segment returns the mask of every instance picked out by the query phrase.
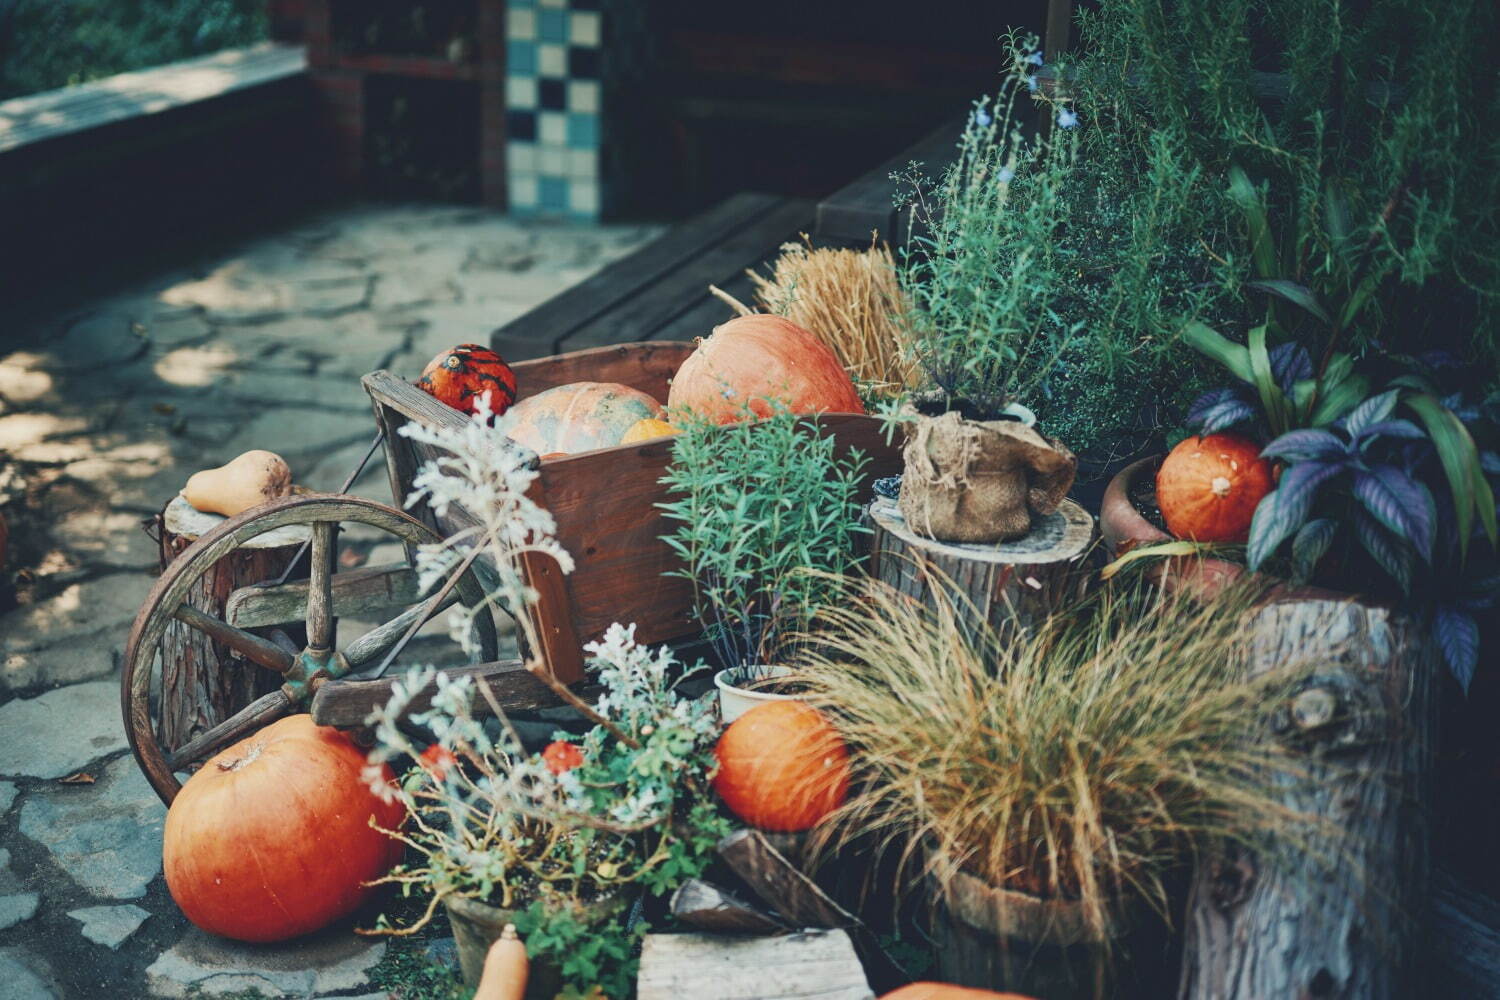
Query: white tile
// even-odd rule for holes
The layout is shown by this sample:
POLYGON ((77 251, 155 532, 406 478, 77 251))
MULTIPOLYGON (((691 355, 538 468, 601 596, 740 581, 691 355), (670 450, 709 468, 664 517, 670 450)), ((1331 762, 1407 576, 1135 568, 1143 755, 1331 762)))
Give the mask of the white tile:
POLYGON ((543 146, 539 149, 538 158, 538 172, 543 175, 557 177, 568 176, 568 149, 557 147, 543 146))
POLYGON ((533 176, 512 176, 509 182, 511 206, 518 208, 535 208, 538 203, 538 189, 537 178, 533 176))
POLYGON ((598 152, 591 150, 568 150, 568 168, 567 173, 573 178, 595 178, 598 174, 598 152))
POLYGON ((542 43, 538 45, 538 75, 545 77, 565 77, 567 73, 567 66, 566 47, 562 45, 542 43))
POLYGON ((570 183, 569 200, 569 206, 572 211, 584 214, 596 214, 599 210, 598 187, 596 183, 584 180, 576 180, 570 183))
POLYGON ((555 8, 565 8, 567 5, 567 0, 540 0, 540 6, 555 8))
POLYGON ((600 109, 600 85, 597 81, 587 80, 570 80, 567 85, 566 98, 568 110, 575 112, 592 113, 598 113, 600 109))
POLYGON ((512 8, 507 11, 507 39, 520 41, 533 40, 537 37, 537 26, 535 10, 520 8, 512 8))
POLYGON ((600 14, 596 12, 572 12, 570 16, 569 36, 571 44, 583 46, 599 46, 601 34, 600 25, 600 14))
POLYGON ((538 168, 538 148, 534 143, 511 141, 506 146, 507 169, 512 173, 535 173, 538 168))
POLYGON ((506 81, 506 99, 508 108, 518 110, 535 110, 538 106, 538 83, 536 78, 526 77, 508 77, 506 81))
POLYGON ((564 146, 567 142, 567 121, 565 113, 543 111, 538 113, 538 137, 541 143, 559 146, 564 146))

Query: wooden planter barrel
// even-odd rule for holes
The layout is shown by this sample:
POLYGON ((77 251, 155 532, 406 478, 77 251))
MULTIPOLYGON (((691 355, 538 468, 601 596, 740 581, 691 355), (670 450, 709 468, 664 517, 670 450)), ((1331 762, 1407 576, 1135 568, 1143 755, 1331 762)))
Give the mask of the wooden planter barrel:
POLYGON ((997 630, 1035 625, 1080 595, 1087 578, 1086 561, 1095 537, 1093 518, 1076 503, 1066 499, 1054 514, 1034 517, 1032 532, 1022 538, 991 544, 945 543, 918 535, 907 525, 895 500, 879 497, 867 509, 872 533, 872 574, 899 592, 932 607, 941 588, 961 621, 971 630, 985 624, 997 630))
MULTIPOLYGON (((541 597, 531 610, 543 648, 536 652, 559 680, 569 684, 583 678, 582 646, 601 637, 613 622, 635 623, 638 643, 666 643, 697 635, 701 628, 694 615, 691 582, 666 573, 681 568, 680 559, 661 538, 675 528, 657 506, 669 498, 661 480, 671 459, 672 441, 669 437, 537 461, 540 475, 532 487, 534 499, 554 516, 557 540, 573 555, 576 569, 565 577, 550 557, 532 556, 522 567, 528 583, 541 597)), ((515 364, 520 400, 556 386, 582 381, 622 383, 665 401, 672 376, 696 347, 688 342, 645 342, 586 350, 515 364)), ((398 434, 400 426, 414 420, 429 426, 461 426, 470 419, 390 372, 378 371, 362 379, 382 430, 393 499, 403 507, 418 469, 437 452, 398 434)), ((901 471, 900 450, 887 443, 879 420, 863 414, 827 413, 818 418, 822 432, 836 440, 840 454, 856 448, 869 458, 861 482, 901 471)), ((424 502, 408 509, 446 537, 475 523, 471 514, 453 505, 440 517, 424 502)))
MULTIPOLYGON (((167 752, 178 749, 281 685, 282 677, 208 637, 204 632, 174 620, 168 624, 161 642, 160 741, 167 752)), ((262 535, 220 560, 194 584, 184 603, 219 620, 227 620, 226 605, 235 589, 277 578, 288 567, 309 535, 307 529, 285 528, 262 535)), ((220 515, 198 512, 181 495, 169 502, 160 517, 160 566, 162 570, 197 538, 226 519, 220 515)), ((301 627, 288 637, 296 650, 302 647, 301 627)))

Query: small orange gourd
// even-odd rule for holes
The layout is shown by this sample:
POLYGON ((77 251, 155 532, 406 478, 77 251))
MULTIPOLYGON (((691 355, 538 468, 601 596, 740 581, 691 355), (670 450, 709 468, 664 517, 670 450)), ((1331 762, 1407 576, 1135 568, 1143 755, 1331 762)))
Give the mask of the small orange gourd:
POLYGON ((883 995, 879 1000, 1033 1000, 1019 994, 964 987, 948 984, 932 982, 915 982, 883 995))
POLYGON ((1248 439, 1231 433, 1186 438, 1165 458, 1157 474, 1157 503, 1169 532, 1176 537, 1204 542, 1246 542, 1254 512, 1261 499, 1274 489, 1273 466, 1260 456, 1260 446, 1248 439))
POLYGON ((848 749, 838 731, 818 709, 799 701, 777 701, 760 704, 737 719, 722 734, 715 750, 719 766, 713 785, 730 810, 751 825, 774 832, 795 832, 811 828, 845 801, 849 783, 848 749))
POLYGON ((524 943, 519 938, 514 924, 506 924, 499 938, 494 941, 487 953, 480 980, 472 1000, 523 1000, 529 979, 529 961, 524 943))
POLYGON ((642 442, 680 433, 680 429, 666 421, 654 418, 647 418, 639 421, 628 428, 621 439, 621 444, 628 444, 642 442))

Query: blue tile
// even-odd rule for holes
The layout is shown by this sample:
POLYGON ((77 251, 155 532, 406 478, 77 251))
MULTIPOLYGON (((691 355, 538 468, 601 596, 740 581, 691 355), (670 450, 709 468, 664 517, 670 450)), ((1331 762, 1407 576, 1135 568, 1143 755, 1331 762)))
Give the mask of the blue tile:
POLYGON ((519 8, 532 7, 536 5, 536 0, 507 0, 507 6, 513 8, 519 8))
POLYGON ((553 177, 540 177, 538 181, 539 191, 539 204, 544 209, 562 211, 568 209, 568 187, 566 179, 553 177))
POLYGON ((506 71, 508 75, 517 76, 526 76, 535 75, 537 71, 537 50, 535 42, 525 41, 508 41, 507 46, 507 64, 506 71))
POLYGON ((567 115, 567 138, 569 147, 577 149, 595 149, 599 143, 599 133, 598 116, 594 114, 573 112, 567 115))
POLYGON ((537 14, 538 22, 538 36, 543 42, 564 43, 568 42, 567 13, 564 9, 540 9, 537 14))

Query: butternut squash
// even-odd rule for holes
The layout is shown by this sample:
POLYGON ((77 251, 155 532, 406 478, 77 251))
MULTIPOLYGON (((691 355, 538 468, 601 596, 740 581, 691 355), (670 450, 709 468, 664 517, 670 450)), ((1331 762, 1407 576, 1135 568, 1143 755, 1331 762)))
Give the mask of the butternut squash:
POLYGON ((489 948, 480 979, 473 1000, 523 1000, 529 977, 529 961, 524 943, 520 940, 513 924, 506 924, 501 934, 489 948))
POLYGON ((252 450, 244 453, 222 466, 198 472, 189 478, 182 492, 188 503, 197 510, 232 517, 247 509, 287 495, 291 492, 291 472, 287 464, 279 455, 265 450, 252 450))

